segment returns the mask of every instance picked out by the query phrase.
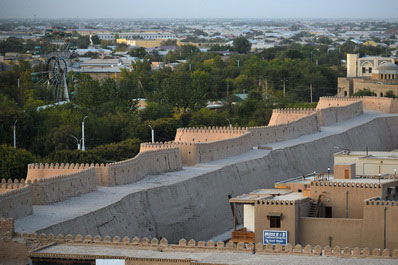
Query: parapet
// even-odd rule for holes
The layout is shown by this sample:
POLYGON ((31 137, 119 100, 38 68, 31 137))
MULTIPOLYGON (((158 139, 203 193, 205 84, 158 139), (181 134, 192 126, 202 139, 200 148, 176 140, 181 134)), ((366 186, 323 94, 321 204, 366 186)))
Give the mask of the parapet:
MULTIPOLYGON (((23 235, 15 234, 27 242, 32 242, 41 243, 41 245, 48 245, 52 243, 63 244, 97 245, 130 247, 133 249, 167 252, 236 252, 259 255, 264 254, 279 254, 296 255, 319 256, 331 256, 343 258, 373 258, 398 259, 398 249, 391 250, 385 249, 381 250, 377 248, 372 250, 365 248, 361 249, 357 247, 353 248, 336 246, 332 248, 328 246, 322 248, 320 245, 313 246, 309 245, 303 246, 299 244, 294 246, 289 243, 284 246, 280 244, 273 245, 271 244, 264 245, 261 243, 254 244, 252 243, 246 244, 242 242, 237 244, 232 242, 225 243, 222 241, 200 241, 180 239, 178 244, 170 244, 166 238, 159 239, 155 237, 151 239, 144 237, 142 239, 135 237, 132 239, 126 236, 122 237, 116 236, 113 237, 109 236, 102 237, 99 235, 94 236, 90 235, 85 236, 78 234, 74 236, 70 234, 66 235, 60 234, 56 236, 53 234, 30 234, 24 233, 23 235)), ((41 253, 33 251, 31 255, 37 257, 44 257, 45 252, 41 253)))
POLYGON ((311 108, 286 108, 284 109, 273 109, 273 113, 280 113, 287 114, 291 113, 300 114, 311 114, 315 113, 315 109, 311 108))
POLYGON ((346 181, 348 182, 339 182, 319 181, 311 181, 311 186, 318 186, 331 187, 338 188, 342 187, 349 188, 363 188, 376 189, 380 189, 382 188, 382 184, 370 183, 353 183, 346 181))

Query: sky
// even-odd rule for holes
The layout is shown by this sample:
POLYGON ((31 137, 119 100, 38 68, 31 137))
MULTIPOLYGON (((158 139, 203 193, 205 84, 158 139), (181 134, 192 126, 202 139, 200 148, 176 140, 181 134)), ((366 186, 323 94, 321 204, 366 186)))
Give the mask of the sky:
POLYGON ((398 0, 149 0, 0 0, 0 18, 33 18, 35 14, 37 18, 263 18, 267 19, 278 18, 373 18, 398 19, 398 0))

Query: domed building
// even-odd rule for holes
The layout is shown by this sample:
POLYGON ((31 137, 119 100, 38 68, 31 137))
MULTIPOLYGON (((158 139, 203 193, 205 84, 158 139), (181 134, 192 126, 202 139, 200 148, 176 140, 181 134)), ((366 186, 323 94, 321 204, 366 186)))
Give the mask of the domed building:
POLYGON ((378 70, 375 70, 373 74, 372 75, 372 79, 383 80, 398 80, 398 66, 397 64, 388 62, 390 63, 385 63, 379 66, 378 70))
POLYGON ((392 93, 393 95, 398 96, 398 58, 386 57, 367 57, 359 58, 359 54, 347 54, 347 77, 339 78, 338 81, 338 96, 352 96, 360 90, 369 90, 375 93, 378 97, 382 97, 392 93))

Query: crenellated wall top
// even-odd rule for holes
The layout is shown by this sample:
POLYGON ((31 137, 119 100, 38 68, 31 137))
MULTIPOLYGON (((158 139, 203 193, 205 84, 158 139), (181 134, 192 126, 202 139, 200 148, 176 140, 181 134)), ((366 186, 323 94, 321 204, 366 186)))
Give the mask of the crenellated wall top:
MULTIPOLYGON (((39 247, 31 252, 32 257, 70 258, 80 258, 72 255, 48 253, 42 250, 54 244, 67 244, 80 245, 83 247, 88 244, 93 245, 93 244, 104 245, 111 247, 116 246, 131 247, 132 249, 137 248, 142 250, 161 251, 165 251, 169 252, 176 251, 205 251, 203 252, 214 251, 239 252, 253 254, 259 253, 278 254, 284 253, 297 255, 298 254, 316 256, 335 256, 348 258, 353 257, 379 258, 392 259, 398 259, 398 249, 391 250, 387 249, 382 250, 378 249, 360 248, 356 247, 352 248, 347 247, 343 248, 336 246, 332 248, 328 246, 324 247, 307 245, 303 246, 299 244, 293 245, 289 243, 284 246, 280 244, 273 245, 269 244, 264 245, 261 243, 254 244, 252 243, 246 244, 242 242, 238 243, 229 242, 225 243, 220 240, 216 242, 212 241, 201 241, 180 239, 178 244, 170 244, 166 238, 159 239, 155 238, 150 239, 145 237, 141 239, 137 237, 131 239, 126 236, 122 237, 116 236, 113 237, 109 236, 102 237, 99 235, 94 236, 90 235, 85 236, 78 234, 74 236, 70 234, 66 235, 60 234, 56 236, 53 234, 39 234, 34 233, 30 234, 25 233, 22 235, 15 233, 15 237, 19 237, 28 242, 41 242, 43 247, 39 247)), ((106 256, 106 258, 114 258, 117 256, 106 256)), ((129 259, 126 257, 118 257, 122 259, 129 259)), ((89 254, 84 257, 88 258, 89 254)), ((103 256, 97 258, 103 258, 103 256)))
POLYGON ((283 109, 273 109, 273 113, 290 114, 312 114, 316 112, 317 111, 313 108, 287 108, 283 109))
POLYGON ((33 163, 28 165, 28 169, 84 169, 98 165, 98 164, 89 164, 69 163, 33 163))
POLYGON ((348 182, 341 182, 323 181, 311 181, 311 186, 330 187, 338 188, 342 187, 353 188, 367 188, 380 189, 384 186, 382 184, 372 183, 366 183, 348 182))

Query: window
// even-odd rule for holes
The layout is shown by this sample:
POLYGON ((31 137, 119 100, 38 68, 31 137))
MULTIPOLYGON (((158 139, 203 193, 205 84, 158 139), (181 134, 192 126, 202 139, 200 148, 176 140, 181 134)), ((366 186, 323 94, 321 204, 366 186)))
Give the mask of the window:
POLYGON ((270 228, 279 228, 281 227, 280 220, 280 216, 271 216, 269 217, 270 223, 270 228))
POLYGON ((362 67, 362 73, 366 73, 366 68, 364 67, 362 67))
POLYGON ((325 206, 325 218, 332 218, 332 207, 328 206, 325 206))
POLYGON ((369 73, 372 73, 372 68, 370 66, 369 71, 369 73))

